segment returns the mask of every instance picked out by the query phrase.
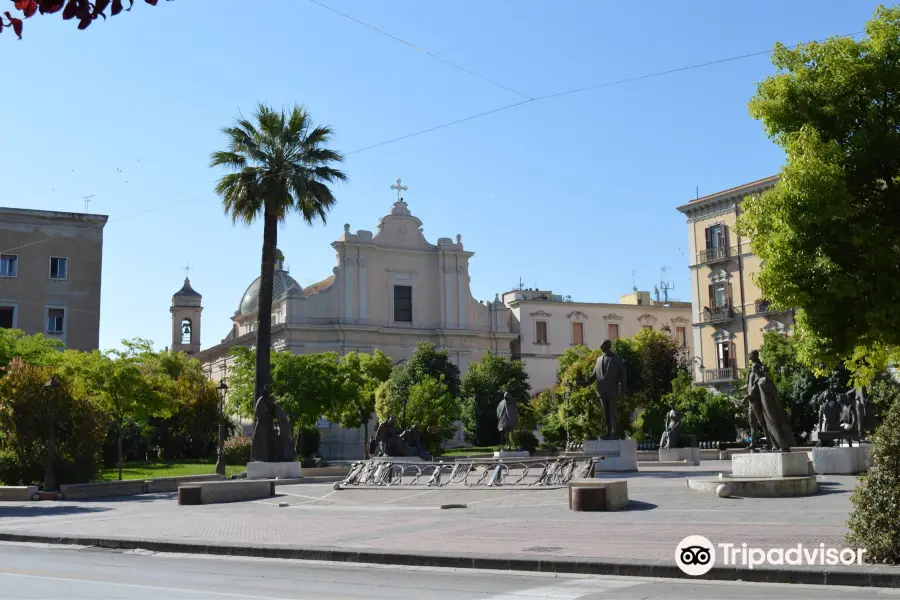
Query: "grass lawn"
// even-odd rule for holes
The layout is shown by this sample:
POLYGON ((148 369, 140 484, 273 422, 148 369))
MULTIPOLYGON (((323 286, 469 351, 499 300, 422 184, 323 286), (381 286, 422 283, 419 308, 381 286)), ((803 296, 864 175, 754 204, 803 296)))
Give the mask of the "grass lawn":
MULTIPOLYGON (((177 476, 215 474, 215 461, 182 461, 160 462, 149 461, 145 462, 126 462, 123 466, 122 479, 146 479, 177 476)), ((118 479, 118 471, 116 467, 102 469, 97 479, 99 481, 112 481, 118 479)), ((226 475, 229 476, 246 471, 246 465, 226 465, 226 475)))
POLYGON ((476 455, 491 454, 497 450, 500 446, 477 447, 459 448, 448 450, 441 454, 442 457, 462 457, 476 455))

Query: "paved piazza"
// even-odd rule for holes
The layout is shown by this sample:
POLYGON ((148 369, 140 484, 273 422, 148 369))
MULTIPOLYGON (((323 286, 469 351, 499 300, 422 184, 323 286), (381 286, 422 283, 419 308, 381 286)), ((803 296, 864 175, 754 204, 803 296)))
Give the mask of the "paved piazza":
POLYGON ((567 489, 484 489, 480 490, 380 489, 333 490, 331 483, 279 486, 277 497, 255 502, 201 506, 178 506, 174 494, 66 502, 4 503, 0 508, 1 532, 173 541, 421 552, 490 554, 671 561, 676 544, 688 535, 703 535, 715 543, 732 543, 764 548, 810 545, 842 546, 855 476, 820 476, 820 494, 802 498, 719 498, 687 489, 687 476, 714 475, 730 469, 729 461, 704 461, 700 467, 644 468, 628 477, 630 504, 628 510, 606 513, 577 513, 567 510, 567 489), (444 504, 466 504, 468 508, 440 509, 444 504))

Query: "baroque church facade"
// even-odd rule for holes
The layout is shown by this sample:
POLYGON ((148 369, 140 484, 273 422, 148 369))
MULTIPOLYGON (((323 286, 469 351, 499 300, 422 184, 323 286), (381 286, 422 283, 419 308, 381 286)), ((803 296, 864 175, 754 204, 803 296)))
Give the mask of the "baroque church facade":
MULTIPOLYGON (((408 205, 399 195, 403 188, 397 181, 398 198, 387 215, 380 219, 376 232, 361 229, 352 234, 348 223, 339 239, 332 243, 337 260, 330 276, 304 288, 284 269, 284 256, 278 252, 273 291, 272 348, 302 354, 332 351, 342 355, 350 351, 371 352, 378 348, 398 364, 409 357, 419 342, 428 342, 448 351, 462 373, 488 351, 509 357, 512 339, 510 311, 497 296, 493 301, 478 302, 470 292, 469 262, 474 253, 464 249, 460 234, 454 239, 442 237, 433 245, 424 236, 422 222, 410 212, 408 205)), ((220 343, 201 351, 199 341, 202 298, 191 286, 188 279, 172 299, 172 349, 196 355, 214 381, 227 376, 232 346, 254 347, 260 279, 256 278, 246 289, 231 320, 230 331, 220 343)), ((322 419, 319 423, 322 434, 321 453, 328 459, 353 459, 363 457, 364 430, 345 430, 322 419)), ((455 441, 462 441, 461 431, 455 441)))

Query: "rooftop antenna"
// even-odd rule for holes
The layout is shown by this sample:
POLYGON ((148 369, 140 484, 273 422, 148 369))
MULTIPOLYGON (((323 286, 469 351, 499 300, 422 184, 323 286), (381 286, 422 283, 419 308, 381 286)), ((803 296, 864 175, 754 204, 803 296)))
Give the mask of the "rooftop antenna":
POLYGON ((696 186, 696 198, 699 199, 699 186, 696 186))
POLYGON ((92 195, 83 196, 83 197, 85 204, 84 212, 86 215, 89 211, 89 204, 92 200, 91 199, 96 195, 94 194, 90 194, 92 195))
POLYGON ((519 282, 517 289, 519 291, 525 290, 524 289, 524 284, 522 278, 523 277, 520 277, 519 282))
POLYGON ((633 291, 637 293, 638 289, 636 285, 636 271, 634 270, 632 271, 633 281, 633 291))
POLYGON ((664 266, 661 269, 661 277, 659 287, 657 293, 657 300, 659 300, 659 291, 663 293, 664 302, 669 302, 669 291, 675 289, 674 281, 667 281, 665 277, 666 272, 671 268, 664 266))

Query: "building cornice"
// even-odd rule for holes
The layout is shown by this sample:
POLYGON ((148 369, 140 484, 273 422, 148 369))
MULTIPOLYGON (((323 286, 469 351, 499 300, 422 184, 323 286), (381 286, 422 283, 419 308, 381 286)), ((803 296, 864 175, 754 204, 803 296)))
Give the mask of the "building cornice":
POLYGON ((718 212, 726 212, 742 202, 746 196, 760 193, 774 187, 780 176, 775 175, 725 190, 693 200, 676 208, 689 218, 700 216, 709 217, 718 212))

